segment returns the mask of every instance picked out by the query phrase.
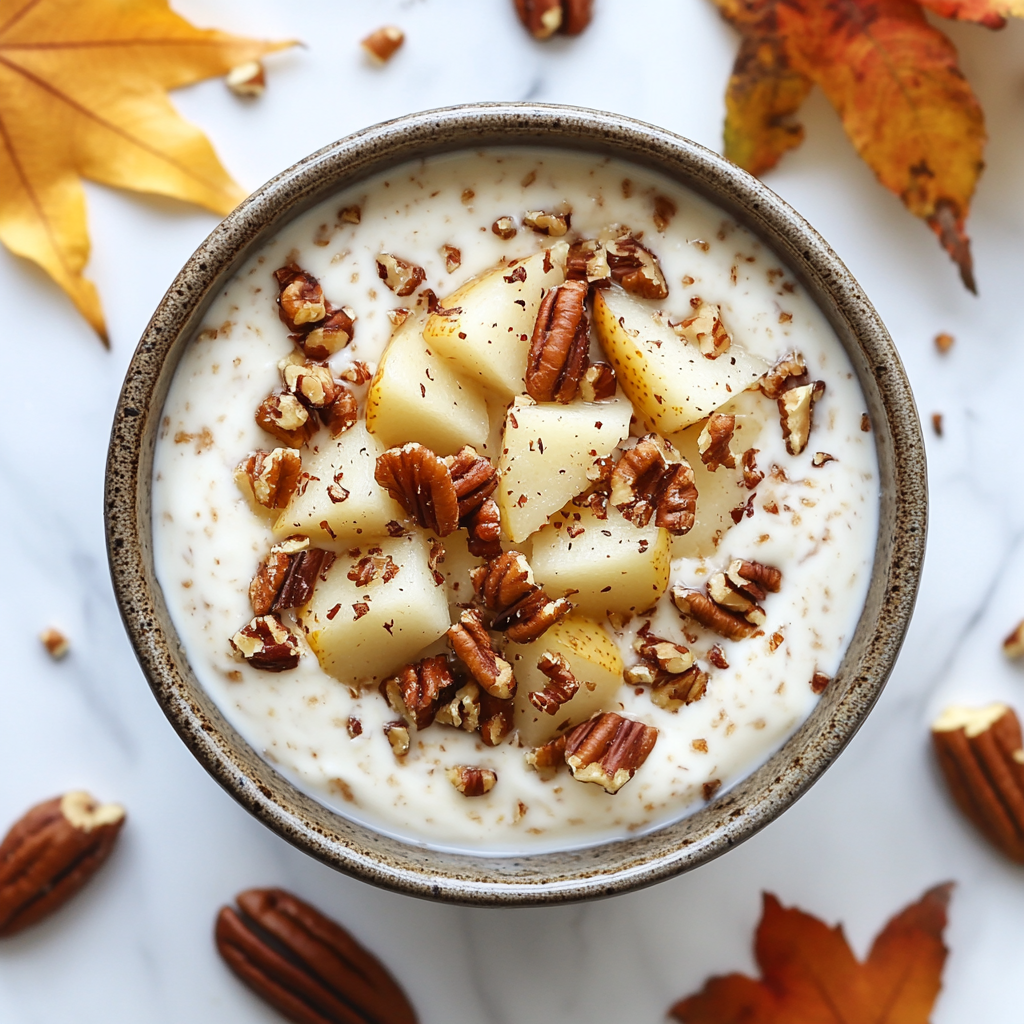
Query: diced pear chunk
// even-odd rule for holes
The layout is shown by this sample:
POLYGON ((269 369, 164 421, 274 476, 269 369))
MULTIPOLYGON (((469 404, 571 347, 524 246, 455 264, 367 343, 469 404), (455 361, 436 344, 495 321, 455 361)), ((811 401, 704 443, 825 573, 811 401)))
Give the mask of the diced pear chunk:
POLYGON ((553 598, 574 590, 571 600, 580 611, 601 617, 609 612, 637 613, 649 608, 662 596, 668 587, 670 571, 670 537, 668 531, 652 525, 639 529, 613 508, 608 508, 608 519, 602 520, 591 509, 581 509, 566 517, 558 516, 534 536, 530 561, 537 581, 553 598))
POLYGON ((310 475, 308 480, 300 480, 299 488, 274 525, 274 533, 280 537, 297 533, 306 535, 316 542, 351 541, 386 535, 388 522, 405 518, 405 512, 374 479, 375 460, 386 450, 380 439, 368 433, 363 423, 359 422, 334 440, 321 431, 318 448, 303 457, 303 470, 310 475))
POLYGON ((587 473, 597 458, 607 456, 628 435, 632 408, 624 397, 618 396, 611 401, 600 403, 575 402, 567 405, 545 404, 538 405, 520 400, 509 409, 506 418, 498 470, 499 484, 496 497, 500 509, 503 528, 513 543, 521 541, 544 525, 550 515, 563 507, 566 502, 586 489, 589 484, 587 473))
POLYGON ((539 307, 544 291, 563 282, 568 243, 562 242, 508 266, 499 266, 471 280, 440 302, 441 308, 453 312, 430 315, 423 332, 428 346, 453 362, 458 372, 489 389, 505 400, 525 392, 524 379, 528 352, 539 307))
POLYGON ((696 345, 685 343, 664 321, 655 317, 648 306, 617 287, 595 292, 593 322, 604 351, 615 369, 620 385, 636 406, 649 428, 664 434, 674 433, 706 417, 749 386, 768 369, 768 364, 734 344, 716 359, 707 359, 696 345))
POLYGON ((421 651, 444 635, 450 624, 446 586, 438 585, 428 564, 430 545, 426 536, 419 532, 401 537, 384 539, 359 546, 360 554, 339 555, 324 579, 317 582, 311 601, 299 611, 299 621, 306 632, 309 643, 326 673, 350 685, 379 681, 417 657, 421 651), (348 575, 362 558, 374 558, 375 578, 361 587, 348 575))
POLYGON ((623 664, 618 650, 602 624, 588 617, 574 613, 552 627, 536 641, 528 645, 508 644, 504 657, 511 663, 517 682, 515 702, 515 722, 521 742, 529 747, 541 745, 567 728, 581 723, 600 710, 612 707, 623 681, 623 664), (550 681, 536 665, 546 650, 562 655, 581 686, 576 694, 553 715, 538 710, 528 699, 528 693, 545 687, 550 681))
POLYGON ((411 317, 394 332, 369 388, 366 409, 366 427, 388 447, 399 446, 410 441, 418 441, 441 455, 452 454, 466 443, 480 449, 485 447, 490 430, 488 412, 482 391, 454 371, 452 363, 430 348, 421 336, 426 317, 411 317))

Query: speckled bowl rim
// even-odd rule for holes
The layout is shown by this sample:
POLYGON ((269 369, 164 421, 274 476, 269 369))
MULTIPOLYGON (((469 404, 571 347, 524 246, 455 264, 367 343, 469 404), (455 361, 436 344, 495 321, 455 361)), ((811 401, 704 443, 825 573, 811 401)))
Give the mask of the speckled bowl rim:
POLYGON ((685 872, 724 853, 774 820, 818 779, 865 721, 892 669, 910 621, 923 562, 927 515, 925 456, 922 434, 909 383, 888 332, 866 296, 836 254, 802 217, 763 184, 717 154, 666 130, 608 112, 537 104, 478 104, 417 113, 368 128, 323 148, 272 179, 224 219, 190 258, 158 306, 135 351, 116 409, 106 473, 105 513, 110 569, 123 620, 146 678, 167 717, 196 758, 231 795, 280 836, 332 867, 393 891, 450 902, 478 905, 552 904, 624 893, 685 872), (881 509, 879 539, 867 603, 840 671, 809 718, 764 766, 693 815, 651 833, 582 849, 522 856, 461 855, 408 844, 348 820, 296 788, 251 748, 201 689, 188 663, 154 575, 150 507, 153 451, 164 400, 176 365, 221 284, 281 226, 330 194, 386 168, 423 156, 495 145, 557 147, 619 157, 663 173, 704 196, 759 235, 794 272, 832 324, 851 358, 868 404, 880 467, 881 509))

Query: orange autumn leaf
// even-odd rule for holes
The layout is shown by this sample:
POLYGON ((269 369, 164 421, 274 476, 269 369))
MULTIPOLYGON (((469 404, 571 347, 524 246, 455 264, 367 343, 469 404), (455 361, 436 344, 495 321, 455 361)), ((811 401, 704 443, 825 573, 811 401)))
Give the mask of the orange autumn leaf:
POLYGON ((95 286, 81 275, 90 253, 82 177, 109 185, 184 199, 225 215, 246 195, 224 169, 204 134, 177 115, 165 91, 224 73, 239 64, 291 44, 263 42, 196 28, 170 10, 166 0, 0 0, 0 239, 12 251, 41 265, 68 294, 106 344, 105 324, 95 286))
POLYGON ((1009 16, 1024 17, 1024 0, 920 0, 923 6, 944 17, 957 20, 977 22, 990 28, 997 29, 1004 27, 1009 16))
POLYGON ((818 919, 799 910, 783 907, 774 896, 765 893, 763 915, 755 938, 755 954, 763 977, 757 980, 738 974, 710 978, 701 992, 681 1000, 669 1012, 683 1024, 921 1024, 927 1024, 941 985, 941 977, 947 951, 942 938, 947 918, 946 911, 952 885, 946 884, 927 891, 920 901, 904 909, 890 921, 876 939, 865 962, 858 961, 850 949, 840 925, 832 929, 818 919))
MULTIPOLYGON (((941 32, 930 25, 915 0, 714 0, 724 15, 743 35, 741 48, 727 92, 726 155, 754 174, 762 173, 802 139, 802 129, 791 121, 812 82, 820 86, 841 117, 846 133, 883 185, 896 194, 913 214, 927 221, 958 266, 965 285, 975 291, 972 262, 964 223, 983 163, 982 152, 986 137, 982 110, 958 66, 955 48, 941 32)), ((960 0, 959 7, 978 6, 980 0, 960 0)))

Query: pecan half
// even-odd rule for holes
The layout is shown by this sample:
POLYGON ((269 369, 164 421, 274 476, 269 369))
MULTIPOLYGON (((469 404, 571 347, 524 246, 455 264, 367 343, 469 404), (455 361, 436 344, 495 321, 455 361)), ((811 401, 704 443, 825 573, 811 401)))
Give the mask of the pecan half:
POLYGON ((253 668, 274 672, 288 671, 297 667, 300 657, 300 649, 296 638, 276 615, 267 614, 253 618, 249 623, 230 638, 231 647, 253 668))
POLYGON ((766 617, 764 611, 750 595, 749 589, 735 587, 730 578, 724 573, 720 572, 712 574, 708 581, 708 596, 721 608, 741 616, 749 622, 757 626, 763 625, 766 617))
POLYGON ((524 756, 528 766, 538 771, 561 768, 566 763, 565 754, 567 734, 563 734, 530 751, 524 756))
POLYGON ((459 523, 459 511, 457 494, 448 465, 430 449, 418 443, 410 443, 398 448, 387 449, 376 461, 375 478, 421 527, 431 530, 442 538, 457 530, 459 523))
POLYGON ((330 367, 322 363, 314 362, 305 362, 299 363, 289 362, 284 365, 282 373, 286 389, 308 408, 315 409, 322 409, 332 404, 338 396, 341 384, 335 381, 330 367))
POLYGON ((297 342, 307 357, 314 360, 325 360, 348 345, 354 337, 356 313, 350 306, 337 308, 326 300, 326 318, 306 333, 292 336, 292 340, 297 342))
POLYGON ((510 664, 498 655, 494 648, 490 635, 484 625, 479 612, 473 609, 462 612, 459 623, 451 626, 447 632, 448 643, 455 654, 468 668, 472 676, 489 695, 504 700, 511 698, 516 692, 516 682, 510 664))
POLYGON ((275 509, 286 507, 296 489, 302 468, 300 453, 290 448, 276 448, 272 451, 258 450, 249 454, 236 468, 235 475, 240 485, 245 483, 257 503, 267 508, 275 509))
POLYGON ((490 559, 497 558, 502 552, 500 541, 501 524, 499 508, 493 498, 487 498, 481 506, 462 523, 467 529, 469 536, 467 546, 470 553, 476 556, 490 559))
POLYGON ((570 280, 578 280, 601 287, 607 286, 610 281, 611 273, 608 263, 606 250, 599 240, 585 239, 573 243, 569 249, 566 261, 566 277, 570 280))
POLYGON ((1024 657, 1024 621, 1021 621, 1003 642, 1002 646, 1004 654, 1011 659, 1015 659, 1024 657))
POLYGON ((279 288, 278 303, 280 320, 293 332, 302 332, 309 329, 305 326, 324 320, 327 314, 324 294, 318 280, 311 274, 303 270, 294 263, 289 263, 274 272, 279 288))
POLYGON ((756 600, 763 600, 766 592, 776 593, 781 589, 782 573, 778 568, 753 561, 738 559, 731 562, 727 571, 730 583, 737 589, 743 591, 756 600))
POLYGON ((590 363, 580 381, 580 395, 585 402, 594 402, 606 400, 615 396, 617 381, 615 372, 611 365, 602 361, 590 363))
POLYGON ((625 517, 639 527, 646 526, 654 515, 655 524, 675 535, 686 534, 694 525, 697 496, 692 469, 668 441, 649 433, 622 455, 612 472, 610 501, 625 517))
POLYGON ((777 400, 783 436, 787 450, 792 455, 800 455, 807 445, 812 426, 813 408, 825 392, 825 382, 818 381, 789 389, 777 400))
POLYGON ((238 910, 227 905, 220 910, 215 924, 215 942, 220 955, 239 979, 287 1018, 300 1024, 416 1024, 417 1016, 403 991, 383 965, 341 926, 305 902, 280 889, 252 889, 237 895, 238 910))
POLYGON ((425 729, 433 723, 442 704, 450 699, 457 687, 447 659, 444 655, 437 655, 403 667, 396 676, 383 681, 380 685, 381 692, 391 708, 418 729, 425 729))
POLYGON ((681 613, 692 618, 701 625, 728 639, 738 640, 750 637, 756 630, 756 626, 743 618, 720 607, 709 597, 699 591, 675 585, 670 592, 671 599, 681 613))
POLYGON ((558 213, 539 211, 530 211, 523 214, 523 224, 537 233, 555 237, 560 237, 566 234, 571 225, 571 212, 558 213))
POLYGON ((571 280, 549 290, 542 301, 538 312, 527 362, 525 381, 528 394, 537 401, 567 404, 575 398, 586 366, 589 347, 589 323, 584 305, 588 289, 585 282, 571 280))
POLYGON ((933 742, 944 776, 958 806, 992 844, 1013 860, 1024 864, 1024 753, 1020 723, 1014 711, 1002 703, 980 708, 950 707, 932 725, 933 742))
POLYGON ((280 442, 292 448, 300 448, 308 443, 318 428, 318 424, 309 411, 294 395, 274 393, 266 397, 257 410, 255 416, 256 424, 280 442))
POLYGON ((390 290, 400 297, 409 296, 425 279, 426 275, 424 269, 389 253, 383 252, 376 257, 376 264, 378 276, 390 290))
POLYGON ((100 804, 86 792, 73 791, 34 806, 13 825, 0 845, 0 937, 14 935, 57 910, 85 885, 109 856, 125 820, 125 810, 117 804, 100 804))
POLYGON ((467 797, 475 797, 484 795, 493 789, 497 781, 497 774, 491 769, 460 765, 447 769, 446 776, 459 793, 467 797))
POLYGON ((320 419, 328 429, 332 437, 338 437, 354 425, 358 417, 358 403, 356 397, 348 388, 338 384, 338 391, 332 403, 319 411, 320 419))
POLYGON ((576 35, 582 32, 591 21, 593 0, 515 0, 515 6, 521 22, 536 39, 544 40, 557 32, 569 35, 576 35))
POLYGON ((557 714, 560 707, 572 699, 579 690, 581 684, 574 675, 566 659, 558 653, 545 651, 537 662, 537 667, 551 681, 541 689, 530 692, 528 698, 531 704, 540 711, 549 715, 557 714))
POLYGON ((385 26, 376 30, 362 40, 360 44, 373 61, 382 65, 387 62, 404 43, 405 36, 403 31, 396 26, 385 26))
POLYGON ((618 792, 643 764, 654 747, 658 736, 658 729, 643 723, 627 719, 613 712, 604 712, 577 727, 566 736, 565 758, 576 781, 596 783, 612 794, 618 792))
POLYGON ((625 290, 646 299, 665 299, 668 295, 668 286, 658 260, 651 251, 641 244, 639 240, 627 232, 605 242, 605 252, 612 279, 622 285, 625 290))
POLYGON ((730 348, 732 339, 722 323, 720 306, 702 301, 692 316, 672 326, 675 333, 685 340, 698 346, 701 352, 706 358, 715 359, 730 348))
POLYGON ((443 460, 449 470, 457 497, 460 525, 466 525, 466 521, 493 493, 497 487, 497 477, 496 470, 491 460, 478 454, 472 446, 466 444, 455 455, 447 457, 443 460))
POLYGON ((518 643, 528 643, 542 635, 549 627, 569 613, 572 604, 564 598, 553 600, 534 582, 532 570, 524 555, 516 551, 508 551, 471 571, 471 578, 477 595, 487 608, 495 613, 491 625, 493 630, 506 632, 509 639, 518 643))
POLYGON ((698 450, 704 465, 713 473, 720 467, 734 468, 737 463, 729 446, 735 429, 735 416, 717 413, 713 413, 698 438, 698 450))

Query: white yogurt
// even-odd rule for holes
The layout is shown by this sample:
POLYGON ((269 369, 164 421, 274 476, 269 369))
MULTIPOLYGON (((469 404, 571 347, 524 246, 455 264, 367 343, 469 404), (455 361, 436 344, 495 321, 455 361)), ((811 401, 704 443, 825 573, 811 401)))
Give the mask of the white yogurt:
POLYGON ((652 172, 617 161, 552 151, 516 149, 451 155, 406 165, 340 194, 292 222, 227 284, 182 360, 167 399, 155 458, 153 504, 156 570, 175 626, 201 683, 248 742, 291 780, 343 814, 389 834, 436 847, 502 853, 563 849, 645 832, 684 815, 717 786, 727 788, 765 761, 805 719, 818 700, 808 683, 816 671, 834 675, 862 610, 874 555, 879 495, 873 436, 861 428, 866 405, 845 353, 826 320, 769 249, 707 202, 652 172), (567 770, 547 779, 528 769, 514 735, 499 747, 485 747, 477 736, 437 725, 414 735, 410 756, 398 763, 382 729, 395 716, 374 687, 357 693, 324 673, 307 649, 297 669, 279 675, 257 671, 233 658, 228 638, 251 618, 248 583, 272 542, 268 521, 256 516, 235 485, 234 468, 249 451, 276 445, 253 421, 254 408, 280 383, 278 363, 293 348, 277 315, 274 270, 290 258, 318 277, 329 300, 356 309, 356 340, 330 360, 338 372, 357 359, 376 366, 393 330, 386 311, 404 304, 378 280, 374 257, 387 250, 425 268, 428 285, 441 297, 500 260, 523 257, 551 243, 526 229, 504 242, 489 229, 497 217, 571 206, 573 234, 592 238, 613 222, 629 225, 659 257, 671 292, 659 305, 677 320, 689 313, 693 295, 718 304, 735 343, 770 362, 793 347, 804 353, 812 377, 827 384, 807 449, 799 457, 787 454, 773 403, 759 396, 750 400, 765 416, 754 445, 765 478, 754 492, 737 488, 734 504, 752 508, 714 544, 708 532, 674 540, 671 583, 697 587, 735 558, 753 559, 782 569, 782 592, 768 595, 763 635, 732 643, 683 621, 666 595, 651 615, 634 619, 614 634, 627 665, 637 660, 631 646, 637 628, 650 618, 655 633, 686 644, 703 660, 712 644, 721 643, 730 667, 714 669, 704 698, 673 713, 654 706, 648 694, 623 685, 616 710, 659 728, 658 742, 645 765, 616 796, 574 780, 567 770), (444 769, 460 763, 493 768, 499 781, 488 795, 468 800, 452 787, 444 769), (652 222, 655 194, 672 198, 678 211, 663 233, 652 222), (461 249, 462 265, 448 275, 439 247, 446 243, 461 249), (360 205, 361 224, 339 223, 339 208, 360 205), (351 715, 361 719, 363 733, 352 739, 345 725, 351 715), (828 452, 836 460, 814 468, 814 452, 828 452))

